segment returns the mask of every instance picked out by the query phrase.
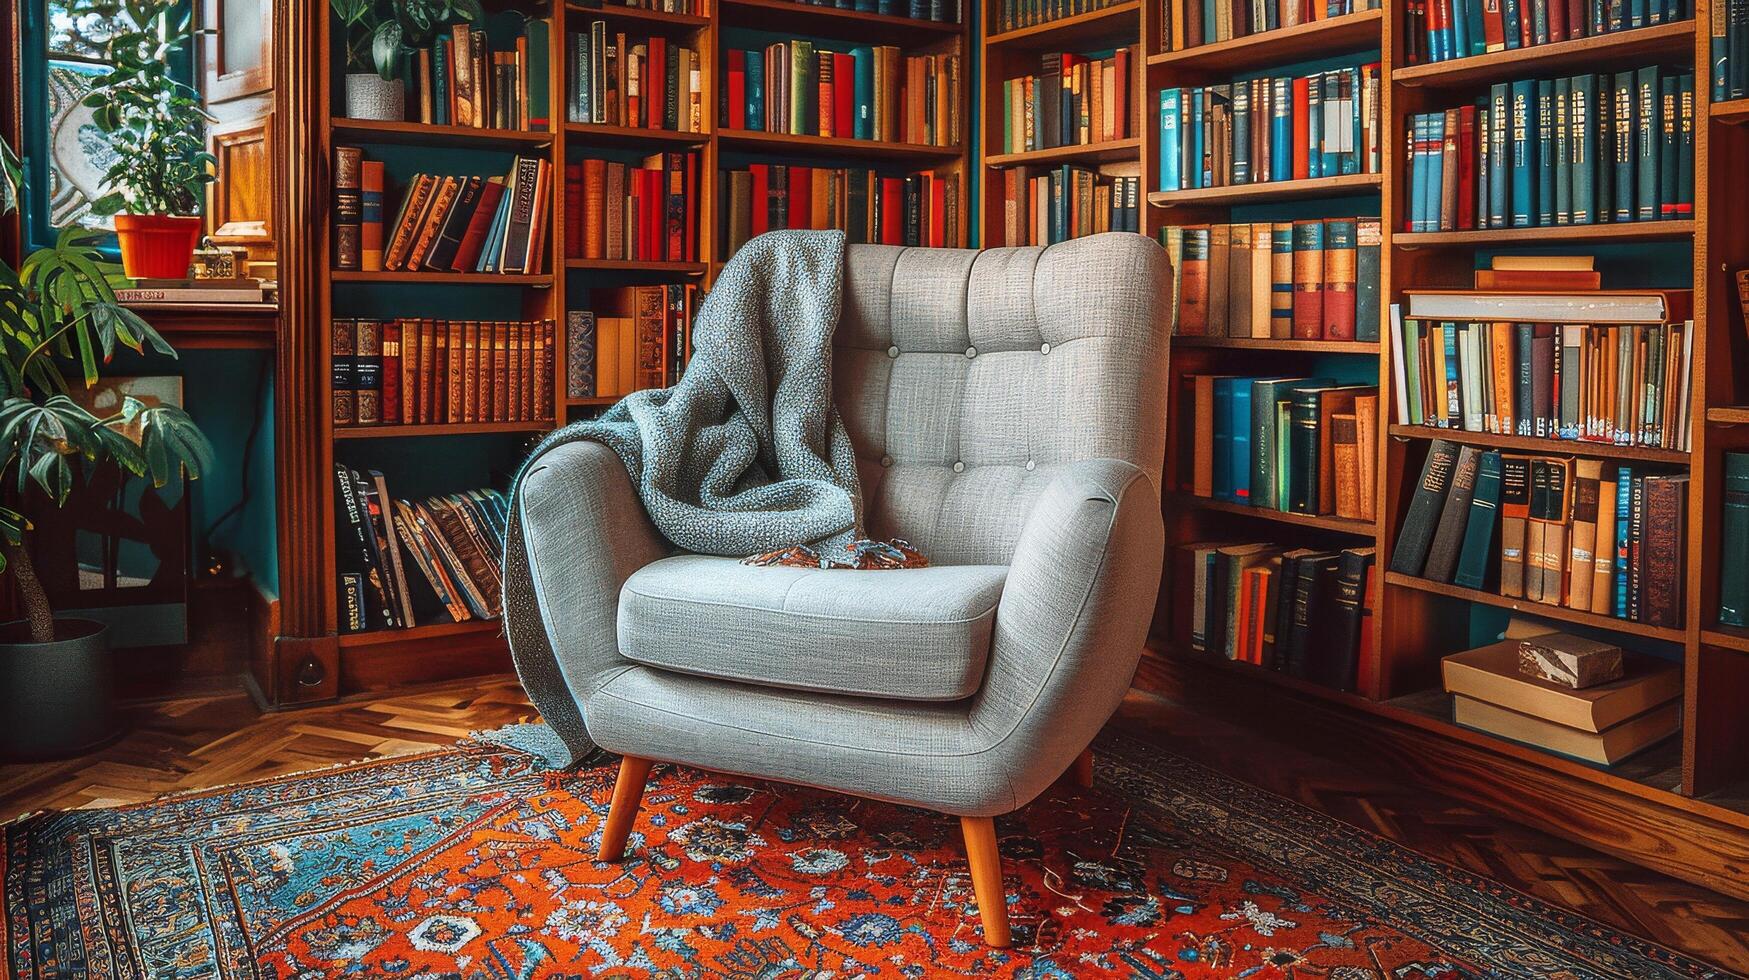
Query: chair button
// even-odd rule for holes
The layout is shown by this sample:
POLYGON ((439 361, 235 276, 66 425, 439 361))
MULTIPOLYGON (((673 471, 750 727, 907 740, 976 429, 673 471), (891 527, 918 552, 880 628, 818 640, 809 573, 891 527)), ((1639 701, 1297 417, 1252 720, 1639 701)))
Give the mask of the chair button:
POLYGON ((887 356, 890 358, 896 358, 900 352, 896 346, 890 346, 887 350, 887 356))
POLYGON ((963 472, 965 468, 963 461, 956 461, 953 465, 953 471, 957 473, 963 472))
POLYGON ((1025 464, 1025 469, 1030 472, 1036 470, 1036 463, 1033 459, 1028 459, 1025 464))
POLYGON ((1051 345, 1047 342, 1041 344, 1040 353, 1043 354, 1049 354, 1051 351, 1051 345))
POLYGON ((880 459, 880 465, 883 467, 890 467, 893 463, 892 457, 889 455, 883 455, 880 459))
POLYGON ((965 355, 968 359, 976 356, 977 352, 975 347, 968 347, 965 352, 965 355))

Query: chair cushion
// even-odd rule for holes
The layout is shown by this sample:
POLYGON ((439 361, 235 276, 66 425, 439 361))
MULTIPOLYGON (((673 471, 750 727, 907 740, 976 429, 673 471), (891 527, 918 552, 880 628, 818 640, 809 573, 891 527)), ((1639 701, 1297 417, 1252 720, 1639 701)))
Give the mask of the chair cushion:
POLYGON ((920 701, 957 700, 973 694, 981 684, 1007 567, 986 565, 867 571, 745 566, 731 558, 685 555, 655 561, 632 574, 620 592, 617 635, 623 657, 644 665, 703 676, 783 688, 920 701))

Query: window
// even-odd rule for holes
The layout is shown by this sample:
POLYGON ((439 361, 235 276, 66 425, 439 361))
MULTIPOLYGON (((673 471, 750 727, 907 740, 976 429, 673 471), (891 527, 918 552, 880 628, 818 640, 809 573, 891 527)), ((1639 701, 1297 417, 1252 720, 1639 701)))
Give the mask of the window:
MULTIPOLYGON (((108 140, 93 123, 91 109, 80 104, 94 82, 110 69, 103 57, 124 0, 24 0, 24 147, 27 193, 22 210, 28 247, 51 243, 57 230, 69 226, 108 227, 110 221, 93 216, 90 205, 107 191, 102 178, 114 159, 108 140)), ((172 70, 180 79, 193 84, 191 52, 185 50, 173 59, 172 70)))

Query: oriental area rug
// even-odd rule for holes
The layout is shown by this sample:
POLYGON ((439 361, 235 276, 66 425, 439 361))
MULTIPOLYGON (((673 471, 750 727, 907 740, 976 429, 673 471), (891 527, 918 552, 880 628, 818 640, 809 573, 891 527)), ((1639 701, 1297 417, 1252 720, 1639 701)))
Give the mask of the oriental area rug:
POLYGON ((1137 741, 1109 735, 1099 743, 1096 791, 1060 787, 997 825, 1015 942, 1009 951, 985 947, 956 819, 846 796, 668 766, 654 770, 624 864, 592 859, 616 767, 553 770, 547 730, 526 724, 472 737, 441 751, 363 763, 117 808, 36 815, 0 829, 4 905, 0 933, 7 976, 89 978, 536 978, 1321 977, 1337 980, 1495 977, 1660 978, 1719 976, 1704 964, 1553 907, 1137 741))

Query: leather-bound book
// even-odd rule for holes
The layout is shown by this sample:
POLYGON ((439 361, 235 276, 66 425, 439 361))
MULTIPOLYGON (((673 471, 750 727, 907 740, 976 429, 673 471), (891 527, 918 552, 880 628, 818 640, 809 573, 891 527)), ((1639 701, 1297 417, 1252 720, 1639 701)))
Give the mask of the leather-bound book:
POLYGON ((595 313, 588 311, 569 311, 567 315, 567 383, 566 392, 568 398, 587 398, 595 396, 595 354, 596 332, 595 313))
POLYGON ((1541 594, 1527 596, 1547 604, 1565 605, 1566 575, 1568 559, 1568 530, 1571 517, 1572 485, 1572 460, 1548 457, 1540 462, 1546 477, 1546 494, 1539 514, 1536 494, 1540 488, 1533 468, 1533 509, 1530 533, 1531 557, 1541 574, 1541 594))
MULTIPOLYGON (((384 254, 384 172, 382 161, 363 160, 360 164, 361 202, 360 221, 360 268, 364 271, 381 271, 384 254)), ((337 205, 336 218, 341 214, 337 205)))
POLYGON ((482 183, 479 189, 478 201, 471 214, 449 267, 453 271, 473 271, 484 246, 491 226, 497 216, 505 188, 502 178, 495 177, 482 183))
POLYGON ((359 147, 337 146, 334 150, 333 196, 333 224, 334 228, 333 263, 335 269, 344 271, 359 270, 362 266, 362 174, 363 152, 359 147))
POLYGON ((556 351, 555 323, 551 318, 540 322, 540 328, 534 335, 533 359, 535 381, 533 387, 535 401, 533 414, 536 419, 545 420, 554 418, 553 382, 556 351))
POLYGON ((357 325, 355 373, 357 423, 363 425, 378 424, 382 421, 383 337, 381 321, 373 319, 358 319, 357 325))
POLYGON ((1324 223, 1324 256, 1321 336, 1327 340, 1351 341, 1356 338, 1356 294, 1357 280, 1356 219, 1332 219, 1324 223))
POLYGON ((662 223, 665 232, 662 258, 667 261, 682 261, 685 257, 687 194, 685 182, 687 165, 685 153, 671 152, 664 156, 664 208, 662 223))
POLYGON ((1337 477, 1334 460, 1332 416, 1340 413, 1353 415, 1357 398, 1362 395, 1377 395, 1377 386, 1362 386, 1329 387, 1318 393, 1318 478, 1314 512, 1321 514, 1332 514, 1336 512, 1335 494, 1337 477))
POLYGON ((402 404, 402 358, 401 323, 395 319, 381 323, 380 388, 379 423, 394 424, 401 422, 402 404))
POLYGON ((464 322, 458 320, 440 321, 440 328, 445 330, 446 338, 443 342, 445 370, 444 417, 435 421, 458 423, 463 421, 464 401, 463 389, 466 353, 464 345, 464 322))
POLYGON ((1341 413, 1330 416, 1330 438, 1332 445, 1335 491, 1334 512, 1337 517, 1359 518, 1359 496, 1361 483, 1359 475, 1359 446, 1356 415, 1352 413, 1341 413))
POLYGON ((424 258, 428 255, 448 216, 466 182, 466 178, 451 176, 436 179, 429 205, 419 217, 410 242, 404 253, 403 266, 408 272, 421 270, 424 258))
POLYGON ((1270 225, 1271 248, 1270 277, 1270 338, 1287 339, 1293 337, 1294 307, 1294 227, 1292 222, 1275 222, 1270 225))
POLYGON ((356 358, 356 320, 335 317, 331 322, 331 422, 338 427, 357 423, 357 397, 355 376, 356 358))
POLYGON ((1225 333, 1228 337, 1242 338, 1251 336, 1250 316, 1252 311, 1250 291, 1253 259, 1251 226, 1247 224, 1225 225, 1227 246, 1226 310, 1225 333))
POLYGON ((419 219, 428 207, 434 190, 440 179, 428 174, 417 174, 405 192, 395 219, 390 226, 384 252, 384 270, 397 270, 402 267, 419 219))
POLYGON ((1435 532, 1422 573, 1422 577, 1437 582, 1451 582, 1456 569, 1474 494, 1480 454, 1475 447, 1467 445, 1461 447, 1435 532))
POLYGON ((1594 583, 1602 466, 1601 460, 1580 458, 1575 461, 1573 469, 1573 486, 1567 605, 1578 610, 1590 610, 1594 583))
POLYGON ((1184 256, 1182 266, 1178 334, 1185 336, 1203 336, 1208 334, 1211 321, 1209 295, 1212 274, 1209 257, 1210 225, 1199 225, 1184 228, 1184 256))
POLYGON ((1299 558, 1296 563, 1296 579, 1291 598, 1291 615, 1284 669, 1292 677, 1309 678, 1314 676, 1314 649, 1323 652, 1319 638, 1325 636, 1332 605, 1329 599, 1340 562, 1340 554, 1336 552, 1321 552, 1299 558))
POLYGON ((480 375, 479 366, 479 321, 461 321, 460 343, 459 348, 452 343, 452 355, 460 353, 459 361, 461 378, 460 387, 456 393, 460 403, 459 421, 466 423, 480 421, 478 412, 480 375))
POLYGON ((1273 271, 1274 265, 1272 223, 1259 222, 1251 225, 1250 277, 1247 290, 1249 306, 1247 337, 1268 339, 1272 334, 1273 298, 1273 271))
POLYGON ((1322 339, 1323 327, 1323 298, 1325 269, 1324 242, 1324 223, 1319 220, 1294 221, 1293 285, 1293 338, 1298 339, 1322 339))
POLYGON ((1355 219, 1355 262, 1353 310, 1354 339, 1372 342, 1379 341, 1381 325, 1381 266, 1382 224, 1379 218, 1362 217, 1355 219))
POLYGON ((420 321, 416 319, 404 319, 398 321, 400 353, 398 382, 400 406, 399 414, 390 420, 404 424, 411 424, 417 421, 417 410, 421 337, 420 321))
POLYGON ((421 268, 436 270, 448 270, 452 268, 471 220, 482 199, 481 195, 484 181, 481 177, 469 177, 462 180, 455 199, 444 216, 437 233, 426 252, 420 256, 418 264, 421 268))
POLYGON ((491 417, 493 421, 510 421, 510 398, 511 392, 509 355, 510 351, 509 334, 511 324, 500 321, 492 324, 491 417))
POLYGON ((439 379, 444 368, 444 348, 447 342, 447 331, 434 319, 420 319, 419 324, 420 341, 419 346, 418 384, 419 392, 415 422, 422 424, 429 424, 441 420, 439 396, 443 386, 439 379))
POLYGON ((1370 522, 1376 519, 1378 393, 1356 395, 1355 414, 1357 423, 1359 499, 1360 519, 1370 522))
POLYGON ((1391 556, 1390 571, 1419 577, 1426 566, 1428 553, 1458 462, 1459 448, 1457 444, 1441 439, 1434 439, 1431 443, 1391 556))
POLYGON ((1479 590, 1487 589, 1490 584, 1490 573, 1496 564, 1497 549, 1494 544, 1499 525, 1499 502, 1501 486, 1502 456, 1497 451, 1486 451, 1479 455, 1471 501, 1458 558, 1452 581, 1462 587, 1479 590))
POLYGON ((1224 335, 1229 327, 1228 309, 1230 284, 1228 267, 1231 259, 1231 225, 1218 223, 1208 226, 1208 298, 1207 333, 1211 335, 1224 335))
POLYGON ((588 259, 600 259, 605 257, 606 237, 606 185, 607 161, 600 159, 586 159, 582 165, 583 180, 582 205, 581 257, 588 259))
POLYGON ((526 385, 533 379, 525 373, 523 366, 524 351, 529 325, 526 321, 508 323, 506 327, 507 385, 507 421, 524 421, 533 418, 527 410, 532 400, 525 397, 526 385))
MULTIPOLYGON (((1684 546, 1689 477, 1685 475, 1658 475, 1645 478, 1645 500, 1640 549, 1640 622, 1656 627, 1679 628, 1683 625, 1684 590, 1684 546)), ((1740 556, 1726 555, 1725 561, 1742 560, 1740 556)))
POLYGON ((1359 657, 1363 632, 1367 627, 1365 612, 1367 603, 1366 584, 1369 572, 1375 561, 1375 548, 1365 547, 1344 550, 1339 556, 1332 588, 1330 619, 1331 638, 1327 653, 1315 678, 1330 687, 1344 691, 1356 690, 1359 657))

